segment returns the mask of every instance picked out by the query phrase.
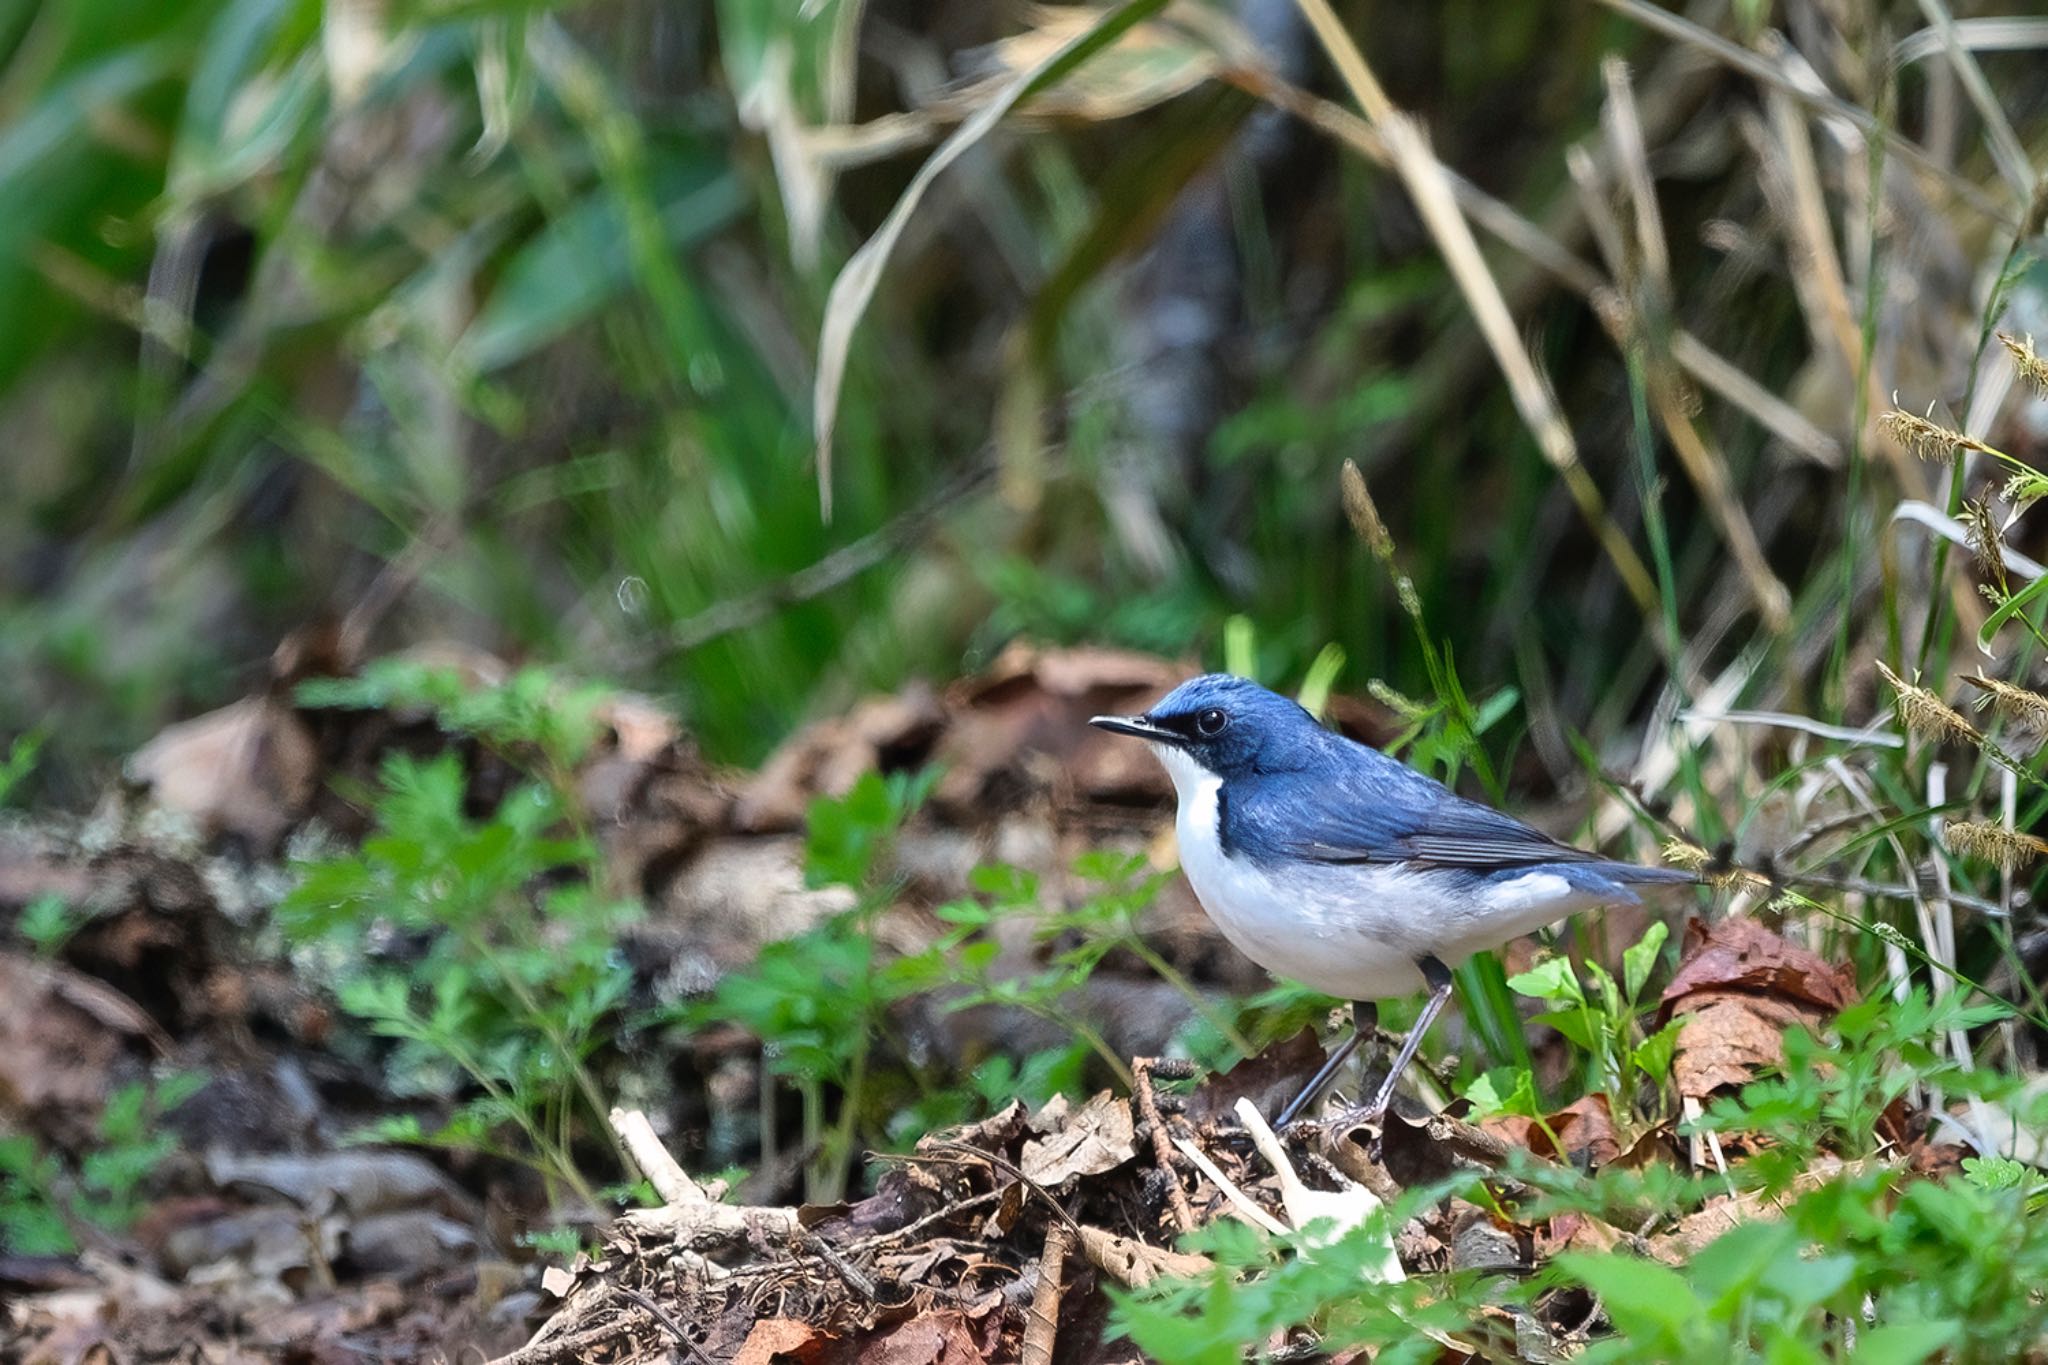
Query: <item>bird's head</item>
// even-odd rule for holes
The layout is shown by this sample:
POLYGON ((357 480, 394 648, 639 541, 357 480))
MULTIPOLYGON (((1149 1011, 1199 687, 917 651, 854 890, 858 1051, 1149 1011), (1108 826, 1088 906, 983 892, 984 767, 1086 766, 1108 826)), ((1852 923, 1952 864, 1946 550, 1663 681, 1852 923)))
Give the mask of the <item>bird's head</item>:
POLYGON ((1204 773, 1225 779, 1261 772, 1296 768, 1310 748, 1309 739, 1325 732, 1302 706, 1246 679, 1228 674, 1203 674, 1180 685, 1142 715, 1093 717, 1091 725, 1148 741, 1181 787, 1184 779, 1204 773))

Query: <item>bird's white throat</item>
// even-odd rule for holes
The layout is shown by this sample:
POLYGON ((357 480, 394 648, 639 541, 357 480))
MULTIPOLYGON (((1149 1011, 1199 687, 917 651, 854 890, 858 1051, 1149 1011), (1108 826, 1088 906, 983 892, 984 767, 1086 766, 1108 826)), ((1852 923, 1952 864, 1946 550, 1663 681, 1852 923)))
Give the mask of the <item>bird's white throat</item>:
POLYGON ((1217 834, 1218 797, 1222 784, 1220 777, 1203 766, 1185 750, 1165 744, 1153 744, 1152 749, 1161 761, 1174 785, 1183 820, 1192 805, 1203 807, 1206 818, 1206 826, 1212 835, 1217 834))

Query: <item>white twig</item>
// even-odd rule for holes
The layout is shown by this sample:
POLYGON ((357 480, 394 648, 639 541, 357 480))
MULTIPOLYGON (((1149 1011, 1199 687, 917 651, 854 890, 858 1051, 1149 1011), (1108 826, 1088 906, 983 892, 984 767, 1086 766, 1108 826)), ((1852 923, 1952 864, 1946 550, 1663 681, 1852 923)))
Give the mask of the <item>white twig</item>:
POLYGON ((608 1122, 634 1162, 666 1205, 676 1207, 712 1202, 708 1194, 683 1170, 656 1135, 648 1118, 642 1111, 613 1108, 608 1115, 608 1122))

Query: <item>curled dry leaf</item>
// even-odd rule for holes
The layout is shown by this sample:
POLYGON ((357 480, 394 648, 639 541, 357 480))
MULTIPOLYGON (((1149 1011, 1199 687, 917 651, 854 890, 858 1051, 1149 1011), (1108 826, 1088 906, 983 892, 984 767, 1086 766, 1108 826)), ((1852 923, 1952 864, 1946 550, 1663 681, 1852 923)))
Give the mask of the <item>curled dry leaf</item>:
POLYGON ((1041 1109, 1041 1117, 1051 1120, 1052 1131, 1044 1138, 1025 1142, 1018 1165, 1029 1180, 1046 1187, 1058 1186, 1077 1176, 1097 1175, 1113 1169, 1136 1156, 1135 1131, 1129 1101, 1104 1090, 1068 1117, 1063 1096, 1041 1109))
POLYGON ((84 1138, 113 1085, 131 1043, 148 1042, 163 1046, 162 1033, 151 1019, 112 987, 61 965, 0 952, 0 1129, 37 1131, 57 1139, 84 1138))
POLYGON ((1079 1235, 1082 1252, 1097 1269, 1129 1288, 1141 1288, 1164 1276, 1194 1277, 1213 1269, 1213 1263, 1203 1256, 1155 1246, 1084 1224, 1079 1235))
POLYGON ((1688 922, 1679 969, 1661 999, 1668 1009, 1694 993, 1712 990, 1739 990, 1782 996, 1834 1013, 1857 1000, 1853 968, 1828 963, 1809 950, 1793 944, 1749 917, 1736 917, 1709 926, 1696 917, 1688 922))

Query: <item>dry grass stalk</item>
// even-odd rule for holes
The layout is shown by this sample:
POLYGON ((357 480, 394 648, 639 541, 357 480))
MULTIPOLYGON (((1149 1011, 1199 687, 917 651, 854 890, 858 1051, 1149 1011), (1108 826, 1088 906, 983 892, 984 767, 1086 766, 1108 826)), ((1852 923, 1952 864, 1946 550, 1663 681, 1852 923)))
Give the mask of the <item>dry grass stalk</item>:
POLYGON ((1656 586, 1648 568, 1606 507, 1604 497, 1583 466, 1573 434, 1548 383, 1521 338, 1500 287, 1486 263, 1458 200, 1452 174, 1437 158, 1421 125, 1393 104, 1327 0, 1298 0, 1299 8, 1383 144, 1388 157, 1472 313, 1475 324, 1506 380, 1512 402, 1548 462, 1554 467, 1636 603, 1647 612, 1657 607, 1656 586))
POLYGON ((1982 692, 1977 704, 1980 709, 1988 706, 2020 734, 2037 742, 2048 738, 2048 697, 2008 682, 1978 674, 1965 677, 1961 680, 1982 692))
POLYGON ((2048 398, 2048 361, 2044 361, 2036 351, 2031 333, 2023 340, 2001 331, 1996 336, 2009 353, 2018 372, 2038 394, 2048 398))
POLYGON ((2048 841, 1998 824, 1978 822, 1946 822, 1942 830, 1942 839, 1947 848, 1960 856, 1976 858, 1992 863, 2007 871, 2012 871, 2029 865, 2048 851, 2048 841))
POLYGON ((1896 693, 1896 710, 1901 723, 1910 731, 1940 742, 1960 742, 1982 747, 1984 737, 1972 723, 1930 690, 1905 682, 1881 661, 1876 665, 1880 674, 1896 693))
POLYGON ((1718 62, 1753 78, 1770 90, 1780 91, 1815 112, 1845 120, 1869 137, 1882 139, 1890 150, 1945 187, 1960 202, 1965 203, 1992 222, 2011 227, 2016 217, 2005 205, 1923 147, 1895 131, 1870 110, 1832 94, 1824 86, 1810 89, 1792 80, 1782 65, 1649 0, 1598 0, 1604 6, 1653 31, 1700 49, 1718 62))

